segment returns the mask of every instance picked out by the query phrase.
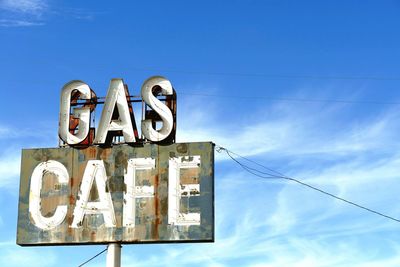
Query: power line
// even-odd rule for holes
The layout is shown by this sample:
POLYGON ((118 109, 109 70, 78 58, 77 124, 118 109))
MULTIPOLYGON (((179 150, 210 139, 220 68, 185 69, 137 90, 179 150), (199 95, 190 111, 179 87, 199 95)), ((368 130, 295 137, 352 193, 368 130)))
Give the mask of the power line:
POLYGON ((256 73, 252 73, 230 72, 217 72, 197 71, 170 69, 143 68, 133 67, 132 70, 141 71, 163 72, 178 73, 182 74, 199 75, 225 76, 232 76, 255 77, 260 77, 272 79, 313 79, 336 80, 368 80, 391 81, 399 81, 400 77, 393 77, 371 76, 343 76, 313 75, 305 75, 295 74, 291 75, 287 74, 278 74, 256 73))
POLYGON ((382 101, 367 101, 359 100, 361 101, 353 100, 330 99, 318 99, 296 98, 284 98, 276 97, 262 96, 254 95, 250 96, 240 95, 228 95, 214 94, 192 93, 185 93, 183 92, 179 95, 188 95, 204 97, 228 98, 243 99, 262 99, 270 101, 276 101, 297 102, 320 103, 331 103, 354 104, 359 104, 382 105, 400 105, 400 102, 382 101))
POLYGON ((291 181, 319 192, 328 196, 369 212, 391 220, 400 223, 400 219, 395 218, 364 206, 338 196, 321 189, 299 180, 282 174, 263 165, 231 151, 223 147, 217 146, 216 147, 217 152, 225 151, 229 157, 246 171, 260 178, 265 179, 281 179, 291 181), (242 163, 231 155, 231 153, 236 155, 241 158, 253 163, 269 171, 267 172, 261 171, 254 168, 248 166, 242 163))
POLYGON ((107 251, 108 248, 105 249, 89 259, 83 263, 78 266, 79 267, 83 266, 94 259, 99 256, 106 251, 107 251))

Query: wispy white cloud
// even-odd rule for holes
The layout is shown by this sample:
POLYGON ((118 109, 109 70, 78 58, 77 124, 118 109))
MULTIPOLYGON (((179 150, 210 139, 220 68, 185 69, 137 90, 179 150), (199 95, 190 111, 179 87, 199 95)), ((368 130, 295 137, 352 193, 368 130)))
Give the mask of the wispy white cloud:
POLYGON ((1 0, 0 3, 0 8, 13 12, 20 13, 28 14, 37 16, 41 16, 47 9, 48 8, 47 1, 43 0, 1 0))
POLYGON ((0 19, 0 27, 24 27, 37 26, 44 25, 43 16, 49 11, 49 7, 46 0, 0 0, 0 10, 2 10, 2 19, 0 19))
POLYGON ((7 153, 9 154, 3 154, 0 158, 0 188, 9 187, 11 186, 14 187, 18 184, 19 179, 20 167, 21 157, 19 153, 11 152, 7 153))
POLYGON ((0 247, 9 246, 14 246, 15 244, 15 240, 8 240, 6 241, 0 241, 0 247))
POLYGON ((51 122, 47 124, 41 125, 34 129, 13 127, 13 126, 0 125, 0 145, 2 146, 2 150, 0 153, 0 189, 9 188, 14 188, 18 186, 19 181, 21 158, 21 151, 23 148, 42 147, 48 147, 52 145, 49 142, 53 141, 53 146, 56 146, 58 138, 56 133, 57 129, 51 122), (54 138, 49 138, 50 135, 54 138))
POLYGON ((0 137, 8 137, 10 134, 11 130, 10 128, 3 125, 0 125, 0 137))
POLYGON ((44 25, 44 23, 35 21, 26 20, 4 19, 0 19, 0 27, 18 27, 35 26, 39 26, 44 25))
POLYGON ((57 140, 57 122, 43 122, 35 125, 34 127, 26 126, 22 128, 8 125, 0 124, 0 141, 5 140, 9 140, 7 141, 14 140, 12 141, 18 140, 29 139, 32 143, 32 139, 36 139, 41 140, 39 139, 49 140, 49 136, 53 136, 55 138, 50 138, 50 140, 57 140))
POLYGON ((78 8, 63 7, 61 8, 50 4, 48 0, 0 0, 0 11, 2 11, 2 17, 0 20, 0 27, 22 27, 41 26, 46 24, 51 17, 64 17, 82 20, 93 20, 95 16, 95 13, 84 9, 78 8))
POLYGON ((273 105, 266 109, 259 110, 252 116, 259 119, 242 119, 239 112, 235 118, 238 122, 232 125, 232 119, 226 120, 218 111, 218 107, 210 106, 205 110, 197 102, 185 105, 181 114, 185 114, 184 119, 179 122, 178 141, 200 140, 205 141, 212 141, 245 156, 252 156, 264 154, 284 156, 316 155, 334 157, 376 150, 382 151, 391 149, 386 144, 391 143, 397 138, 395 134, 400 128, 400 114, 396 112, 389 112, 372 116, 367 119, 361 119, 357 122, 348 122, 343 118, 338 121, 338 116, 345 116, 350 106, 335 104, 321 111, 316 108, 286 108, 283 104, 273 105), (336 125, 331 123, 336 121, 336 125))
POLYGON ((7 242, 0 245, 1 248, 0 253, 0 266, 15 267, 25 266, 38 267, 55 266, 57 263, 57 257, 55 253, 48 249, 41 248, 39 253, 38 248, 26 248, 20 247, 15 244, 8 244, 11 242, 7 242))
MULTIPOLYGON (((286 174, 304 181, 337 195, 395 217, 400 213, 400 209, 394 204, 400 201, 397 192, 399 182, 400 156, 398 149, 397 133, 400 129, 400 112, 394 109, 380 109, 376 112, 363 113, 359 118, 346 116, 353 111, 351 106, 336 104, 315 108, 308 106, 295 107, 282 103, 254 111, 253 116, 261 119, 241 118, 241 113, 234 114, 237 122, 232 126, 232 119, 224 119, 218 106, 209 105, 206 110, 195 102, 183 107, 184 119, 179 126, 178 141, 203 140, 213 141, 244 156, 257 157, 257 161, 268 165, 270 161, 279 162, 286 174)), ((232 266, 228 263, 233 260, 240 266, 397 266, 400 259, 397 255, 398 247, 389 240, 382 238, 381 231, 392 231, 397 224, 294 183, 266 181, 255 177, 239 169, 235 169, 219 178, 224 190, 218 192, 217 202, 224 208, 217 209, 217 243, 204 249, 194 248, 169 252, 161 258, 183 265, 193 263, 208 267, 207 257, 211 258, 223 266, 232 266), (385 253, 382 248, 393 251, 393 253, 385 253), (367 240, 371 245, 365 246, 367 240)), ((229 159, 218 155, 220 159, 229 159)))
POLYGON ((67 17, 73 18, 74 19, 86 21, 90 21, 94 20, 97 15, 102 14, 99 12, 95 12, 80 8, 63 8, 62 10, 56 11, 54 12, 65 15, 67 17))

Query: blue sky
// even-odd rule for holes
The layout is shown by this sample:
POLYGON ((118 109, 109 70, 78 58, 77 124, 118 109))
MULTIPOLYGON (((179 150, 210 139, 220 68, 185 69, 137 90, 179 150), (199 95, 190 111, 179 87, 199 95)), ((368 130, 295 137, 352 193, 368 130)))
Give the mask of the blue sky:
MULTIPOLYGON (((100 246, 22 248, 15 245, 20 159, 21 148, 56 147, 60 91, 63 85, 73 79, 85 80, 100 96, 105 96, 111 78, 121 77, 129 86, 131 93, 138 94, 142 83, 152 75, 163 75, 171 81, 178 95, 178 141, 211 141, 274 169, 328 191, 400 219, 400 159, 398 135, 400 128, 400 75, 400 3, 396 1, 167 1, 115 1, 0 0, 0 91, 2 95, 0 118, 0 266, 76 266, 105 248, 100 246)), ((326 266, 389 267, 400 266, 400 224, 369 213, 293 183, 262 180, 247 173, 223 154, 216 154, 216 242, 212 244, 130 245, 123 246, 123 266, 232 266, 273 267, 282 266, 309 267, 326 266)), ((86 266, 104 266, 106 257, 102 255, 86 266)))

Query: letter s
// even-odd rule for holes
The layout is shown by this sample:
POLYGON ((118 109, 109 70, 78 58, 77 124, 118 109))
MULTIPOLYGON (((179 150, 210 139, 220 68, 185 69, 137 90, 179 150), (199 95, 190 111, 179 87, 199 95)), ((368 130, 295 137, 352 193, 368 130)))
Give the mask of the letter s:
POLYGON ((151 141, 158 142, 163 140, 168 137, 173 129, 173 123, 174 125, 173 116, 171 110, 163 103, 153 95, 152 91, 154 87, 159 86, 161 89, 161 94, 165 96, 168 95, 173 95, 173 89, 170 81, 163 77, 159 76, 155 76, 146 80, 143 85, 141 91, 142 98, 146 104, 152 108, 161 118, 163 123, 162 128, 158 130, 153 129, 152 123, 152 119, 145 119, 141 121, 142 133, 146 139, 151 141))

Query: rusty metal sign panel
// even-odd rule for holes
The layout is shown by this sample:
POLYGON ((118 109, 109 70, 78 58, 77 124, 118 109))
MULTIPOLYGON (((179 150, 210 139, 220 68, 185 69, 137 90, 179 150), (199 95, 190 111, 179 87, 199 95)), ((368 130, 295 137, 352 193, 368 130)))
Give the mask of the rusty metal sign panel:
POLYGON ((199 143, 179 143, 168 145, 145 144, 139 147, 124 145, 118 145, 111 148, 105 148, 94 146, 85 149, 61 148, 23 149, 22 156, 17 237, 17 245, 39 245, 94 244, 115 242, 126 243, 191 242, 212 242, 214 238, 214 154, 213 144, 208 142, 199 143))

